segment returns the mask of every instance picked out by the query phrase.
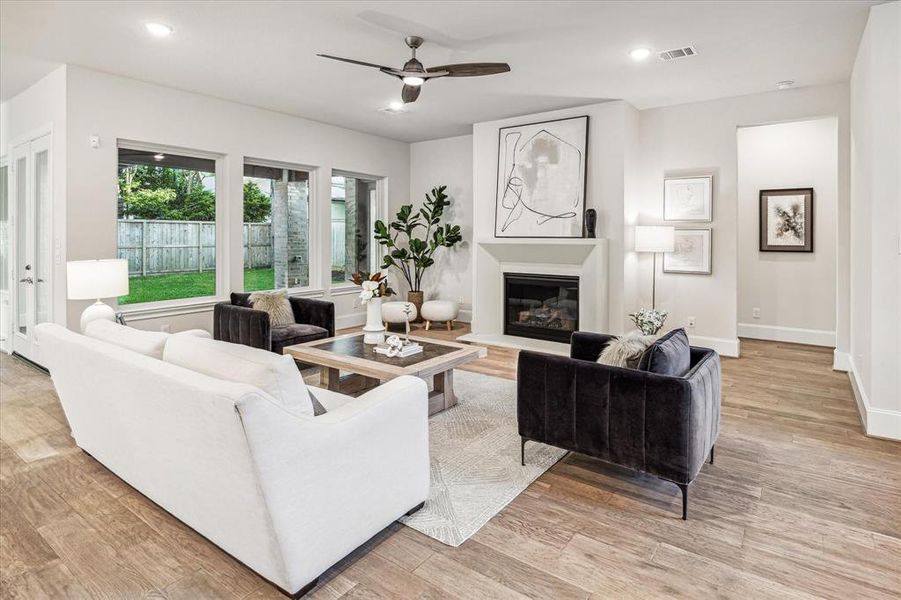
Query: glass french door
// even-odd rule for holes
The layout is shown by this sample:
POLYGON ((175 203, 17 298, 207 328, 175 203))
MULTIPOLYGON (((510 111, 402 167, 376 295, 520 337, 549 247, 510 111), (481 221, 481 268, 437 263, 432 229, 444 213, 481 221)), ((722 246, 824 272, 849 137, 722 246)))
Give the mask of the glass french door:
POLYGON ((12 317, 11 350, 39 364, 41 360, 38 347, 34 342, 34 327, 38 323, 52 320, 52 202, 50 166, 50 136, 46 135, 15 147, 11 159, 12 170, 11 177, 11 221, 13 232, 12 257, 12 286, 11 307, 12 317))
POLYGON ((10 278, 9 261, 10 249, 9 226, 9 189, 10 185, 9 178, 10 167, 5 157, 0 160, 0 351, 10 352, 11 317, 10 306, 10 278))

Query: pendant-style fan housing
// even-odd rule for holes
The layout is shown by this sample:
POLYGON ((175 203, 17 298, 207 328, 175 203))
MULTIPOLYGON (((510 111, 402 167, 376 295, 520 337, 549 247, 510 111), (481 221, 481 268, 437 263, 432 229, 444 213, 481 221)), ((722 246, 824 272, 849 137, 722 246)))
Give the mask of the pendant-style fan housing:
POLYGON ((345 58, 324 54, 318 54, 318 56, 358 65, 376 68, 386 74, 399 79, 404 83, 401 95, 404 103, 411 103, 417 100, 421 92, 422 87, 428 80, 444 77, 470 77, 490 75, 509 72, 511 67, 506 63, 465 63, 445 65, 427 68, 416 58, 416 51, 424 42, 424 38, 417 36, 407 36, 404 41, 412 51, 412 57, 399 69, 357 60, 345 58))

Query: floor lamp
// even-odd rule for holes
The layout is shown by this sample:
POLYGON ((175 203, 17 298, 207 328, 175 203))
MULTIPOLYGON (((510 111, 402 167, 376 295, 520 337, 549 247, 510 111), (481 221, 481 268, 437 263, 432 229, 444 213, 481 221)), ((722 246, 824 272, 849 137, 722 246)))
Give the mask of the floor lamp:
POLYGON ((672 252, 674 249, 674 227, 666 226, 635 226, 635 252, 648 252, 653 253, 652 294, 652 309, 656 309, 656 259, 657 253, 664 252, 672 252))

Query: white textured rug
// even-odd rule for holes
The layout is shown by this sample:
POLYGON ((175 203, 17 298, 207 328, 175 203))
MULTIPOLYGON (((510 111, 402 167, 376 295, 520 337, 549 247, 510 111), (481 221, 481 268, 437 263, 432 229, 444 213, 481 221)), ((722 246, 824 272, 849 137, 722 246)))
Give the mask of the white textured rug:
POLYGON ((450 546, 458 546, 471 536, 535 480, 564 456, 566 451, 534 442, 528 442, 526 448, 526 467, 520 464, 520 439, 517 426, 515 382, 456 369, 454 385, 459 405, 430 418, 431 490, 424 508, 410 517, 401 518, 402 523, 450 546))

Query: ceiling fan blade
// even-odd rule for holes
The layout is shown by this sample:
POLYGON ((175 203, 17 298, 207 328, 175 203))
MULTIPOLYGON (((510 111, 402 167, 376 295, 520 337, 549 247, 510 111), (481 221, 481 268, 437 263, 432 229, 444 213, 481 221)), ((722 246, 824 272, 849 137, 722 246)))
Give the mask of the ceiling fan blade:
POLYGON ((506 63, 462 63, 458 64, 445 65, 428 68, 427 72, 435 72, 446 71, 448 77, 468 77, 490 75, 509 72, 511 67, 506 63))
POLYGON ((380 65, 352 59, 345 58, 324 54, 317 54, 317 56, 353 64, 370 67, 377 68, 383 70, 394 70, 393 68, 380 65))
POLYGON ((402 91, 402 99, 405 104, 413 103, 417 100, 421 92, 422 86, 414 86, 404 85, 402 91))

